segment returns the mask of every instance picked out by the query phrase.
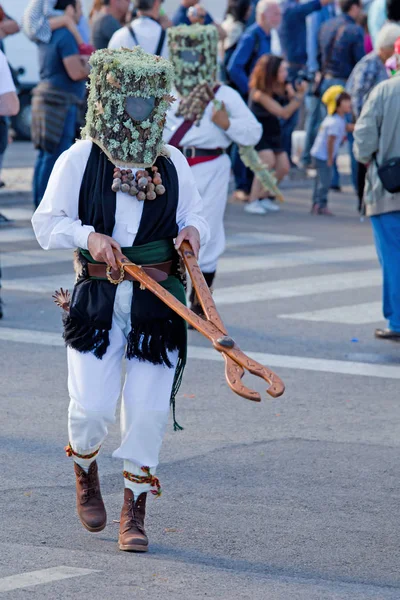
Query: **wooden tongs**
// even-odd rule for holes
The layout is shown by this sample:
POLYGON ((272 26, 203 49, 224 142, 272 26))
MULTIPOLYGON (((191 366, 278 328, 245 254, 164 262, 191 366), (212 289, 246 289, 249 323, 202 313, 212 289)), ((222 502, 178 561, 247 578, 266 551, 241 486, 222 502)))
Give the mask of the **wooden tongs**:
POLYGON ((261 397, 259 393, 247 387, 241 382, 246 370, 252 374, 265 380, 269 385, 266 393, 275 398, 281 396, 285 389, 284 383, 277 375, 266 367, 253 360, 243 353, 233 339, 229 336, 215 305, 213 298, 189 243, 185 241, 181 244, 180 252, 190 276, 195 290, 207 320, 198 316, 178 300, 145 272, 140 266, 131 262, 119 252, 115 252, 117 263, 120 269, 124 269, 144 287, 153 293, 168 306, 197 330, 211 341, 215 349, 221 353, 225 360, 225 373, 228 386, 237 394, 252 401, 261 402, 261 397))

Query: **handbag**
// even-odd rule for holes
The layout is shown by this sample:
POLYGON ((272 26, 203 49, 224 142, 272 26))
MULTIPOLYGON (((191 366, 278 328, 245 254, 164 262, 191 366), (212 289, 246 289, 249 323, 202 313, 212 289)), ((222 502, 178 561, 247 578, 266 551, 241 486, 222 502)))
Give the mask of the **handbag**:
POLYGON ((374 160, 377 167, 378 175, 385 190, 393 194, 400 192, 400 157, 395 157, 385 162, 379 167, 375 154, 374 160))

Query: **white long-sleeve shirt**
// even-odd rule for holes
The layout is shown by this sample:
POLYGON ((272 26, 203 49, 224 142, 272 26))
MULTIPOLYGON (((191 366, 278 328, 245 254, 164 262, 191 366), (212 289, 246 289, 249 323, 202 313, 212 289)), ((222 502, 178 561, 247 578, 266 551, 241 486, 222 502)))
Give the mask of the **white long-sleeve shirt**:
MULTIPOLYGON (((232 142, 243 145, 256 145, 262 136, 262 127, 241 97, 237 91, 223 84, 218 90, 215 96, 218 101, 224 102, 226 108, 229 115, 230 127, 225 131, 212 122, 213 102, 209 103, 200 122, 199 126, 194 125, 185 135, 179 145, 206 149, 219 148, 228 148, 232 142)), ((182 116, 177 118, 176 114, 180 101, 176 101, 168 110, 164 134, 164 139, 168 142, 184 120, 182 116)))
MULTIPOLYGON (((79 195, 83 177, 92 146, 90 139, 77 142, 60 156, 54 167, 44 196, 32 219, 33 228, 38 241, 43 249, 81 248, 88 249, 88 235, 95 230, 92 226, 83 225, 79 217, 79 195)), ((209 227, 202 214, 202 200, 197 189, 190 167, 181 153, 175 148, 168 146, 172 160, 177 170, 179 185, 179 198, 177 210, 177 223, 180 230, 189 225, 194 226, 199 232, 202 246, 209 240, 209 227)), ((116 205, 115 224, 112 236, 122 247, 132 246, 138 231, 144 203, 124 192, 116 192, 116 205)))

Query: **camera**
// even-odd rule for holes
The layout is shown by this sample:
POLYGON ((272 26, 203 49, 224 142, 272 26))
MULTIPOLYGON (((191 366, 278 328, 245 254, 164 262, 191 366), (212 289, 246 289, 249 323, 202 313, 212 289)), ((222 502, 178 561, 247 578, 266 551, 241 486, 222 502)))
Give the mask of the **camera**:
POLYGON ((196 6, 192 6, 188 9, 187 13, 189 17, 196 18, 200 16, 199 13, 199 12, 196 6))
POLYGON ((294 78, 292 83, 294 88, 297 89, 304 81, 309 83, 313 83, 314 81, 314 75, 309 73, 307 70, 299 70, 295 78, 294 78))

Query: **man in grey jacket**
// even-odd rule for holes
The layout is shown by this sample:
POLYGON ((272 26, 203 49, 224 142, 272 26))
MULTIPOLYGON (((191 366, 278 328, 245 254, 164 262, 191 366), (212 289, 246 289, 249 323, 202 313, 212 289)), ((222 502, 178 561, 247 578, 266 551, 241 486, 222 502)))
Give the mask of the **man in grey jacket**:
POLYGON ((374 88, 364 106, 354 132, 354 152, 358 161, 368 166, 364 199, 366 207, 366 213, 371 219, 377 252, 383 270, 383 313, 389 324, 388 329, 376 329, 375 334, 376 338, 400 342, 400 193, 392 194, 384 188, 377 172, 378 166, 392 158, 400 156, 400 136, 397 124, 400 120, 400 76, 399 75, 383 82, 374 88))

